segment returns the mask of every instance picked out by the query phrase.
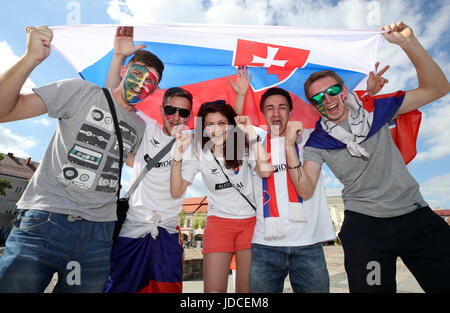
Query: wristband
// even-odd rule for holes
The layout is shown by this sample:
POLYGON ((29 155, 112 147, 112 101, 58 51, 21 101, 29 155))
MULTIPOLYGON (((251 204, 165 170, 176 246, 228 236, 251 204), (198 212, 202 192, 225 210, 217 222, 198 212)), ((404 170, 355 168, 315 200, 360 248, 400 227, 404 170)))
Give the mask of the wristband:
POLYGON ((181 164, 182 163, 182 159, 180 160, 178 160, 172 159, 173 163, 176 164, 181 164))
POLYGON ((292 167, 288 165, 287 164, 288 169, 297 169, 301 167, 302 165, 301 161, 298 162, 300 163, 296 166, 292 167))

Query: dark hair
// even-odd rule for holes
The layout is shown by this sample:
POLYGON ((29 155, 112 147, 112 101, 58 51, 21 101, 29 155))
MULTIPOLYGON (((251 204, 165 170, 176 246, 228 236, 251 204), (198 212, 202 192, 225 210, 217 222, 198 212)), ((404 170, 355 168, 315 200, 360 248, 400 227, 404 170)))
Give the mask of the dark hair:
MULTIPOLYGON (((226 141, 224 143, 223 150, 226 169, 234 169, 241 165, 245 152, 248 148, 248 141, 245 136, 245 135, 236 124, 235 119, 234 119, 237 115, 233 108, 223 100, 215 100, 217 101, 203 103, 198 112, 195 130, 196 134, 194 137, 194 143, 197 146, 201 146, 201 150, 205 150, 205 145, 210 141, 209 137, 203 135, 205 130, 205 126, 204 122, 207 115, 211 113, 219 113, 226 117, 230 126, 233 126, 233 131, 228 133, 226 141), (239 149, 238 145, 243 138, 245 138, 245 149, 239 149), (226 152, 227 149, 232 149, 232 159, 226 157, 230 154, 226 152)), ((198 149, 194 150, 198 152, 198 149)))
POLYGON ((163 97, 163 104, 167 104, 169 100, 173 97, 179 97, 186 98, 189 102, 191 106, 191 110, 192 108, 193 97, 192 94, 190 92, 182 88, 178 87, 173 87, 166 90, 163 97))
POLYGON ((311 98, 309 94, 309 88, 311 84, 318 80, 326 77, 330 77, 335 79, 337 83, 341 84, 342 87, 344 84, 344 82, 342 78, 335 72, 331 70, 322 70, 324 71, 319 71, 311 74, 307 79, 304 84, 304 90, 306 98, 311 102, 311 98))
POLYGON ((138 50, 134 55, 129 61, 127 65, 132 65, 138 62, 142 63, 146 66, 154 68, 158 73, 159 77, 159 81, 158 84, 162 79, 162 74, 164 69, 164 65, 162 61, 154 54, 146 50, 138 50))
POLYGON ((260 111, 263 112, 264 108, 264 103, 267 98, 274 95, 280 95, 285 97, 288 103, 289 107, 289 111, 292 111, 293 108, 292 99, 290 95, 286 90, 276 87, 272 87, 265 91, 260 101, 260 111))

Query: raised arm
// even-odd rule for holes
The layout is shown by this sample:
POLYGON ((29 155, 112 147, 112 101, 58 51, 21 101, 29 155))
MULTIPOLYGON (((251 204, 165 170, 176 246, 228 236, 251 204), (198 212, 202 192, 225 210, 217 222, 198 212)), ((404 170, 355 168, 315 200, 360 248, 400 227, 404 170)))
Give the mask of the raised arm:
POLYGON ((16 64, 0 76, 0 97, 1 101, 0 108, 0 122, 6 122, 29 118, 44 114, 48 111, 40 97, 33 93, 26 95, 20 94, 21 89, 32 71, 44 60, 49 56, 51 49, 50 44, 53 37, 52 31, 46 26, 41 26, 37 27, 27 27, 27 45, 26 52, 16 64))
POLYGON ((176 135, 176 139, 173 156, 172 164, 171 169, 170 180, 171 194, 173 198, 178 198, 182 196, 190 184, 191 183, 183 179, 181 170, 183 153, 186 148, 191 142, 191 134, 187 133, 181 133, 181 132, 176 135))
POLYGON ((441 69, 429 55, 415 36, 411 28, 402 22, 399 22, 384 26, 383 30, 389 31, 382 34, 388 41, 401 47, 413 64, 417 72, 418 84, 418 88, 407 91, 402 104, 398 111, 398 114, 406 113, 414 110, 447 94, 450 90, 450 85, 445 75, 441 69))
POLYGON ((295 121, 290 121, 287 125, 285 140, 286 158, 289 176, 296 190, 297 194, 301 196, 304 200, 310 198, 314 193, 321 170, 321 165, 312 161, 306 161, 304 165, 300 161, 295 146, 297 138, 303 131, 303 126, 301 122, 295 121))
POLYGON ((256 157, 256 163, 255 170, 260 177, 266 178, 270 176, 273 172, 273 170, 267 154, 265 150, 260 141, 257 140, 257 135, 254 129, 248 116, 236 116, 235 120, 238 126, 241 130, 245 132, 248 138, 250 144, 250 148, 253 152, 256 157))
POLYGON ((234 110, 238 115, 242 115, 245 99, 249 86, 252 76, 251 72, 249 77, 248 74, 248 67, 238 67, 235 83, 228 76, 228 79, 236 95, 234 110))
POLYGON ((135 46, 134 43, 134 27, 128 26, 119 26, 116 31, 116 34, 114 40, 114 51, 113 55, 108 72, 105 83, 105 87, 112 88, 117 87, 120 83, 121 79, 120 74, 120 70, 126 58, 134 53, 138 50, 147 47, 143 44, 135 46))

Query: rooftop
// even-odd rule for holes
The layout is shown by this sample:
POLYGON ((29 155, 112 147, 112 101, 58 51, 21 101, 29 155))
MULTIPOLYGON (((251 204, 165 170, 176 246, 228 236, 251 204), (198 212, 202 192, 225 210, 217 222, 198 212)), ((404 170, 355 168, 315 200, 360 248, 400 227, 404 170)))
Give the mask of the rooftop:
POLYGON ((0 175, 4 175, 9 176, 22 178, 26 179, 30 179, 38 167, 39 166, 39 162, 32 161, 30 157, 26 159, 14 156, 14 153, 7 153, 3 155, 4 159, 0 161, 0 175))
POLYGON ((182 208, 185 213, 193 213, 197 212, 202 213, 206 213, 207 211, 208 205, 207 198, 206 196, 204 197, 185 198, 183 204, 182 208))

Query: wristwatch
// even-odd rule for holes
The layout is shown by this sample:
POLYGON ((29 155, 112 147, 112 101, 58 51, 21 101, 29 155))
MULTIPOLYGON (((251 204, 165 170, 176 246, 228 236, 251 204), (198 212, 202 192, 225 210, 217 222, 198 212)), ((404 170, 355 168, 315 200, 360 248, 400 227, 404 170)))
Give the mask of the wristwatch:
POLYGON ((249 146, 251 146, 256 143, 261 141, 262 140, 260 136, 258 134, 257 137, 249 141, 249 146))

